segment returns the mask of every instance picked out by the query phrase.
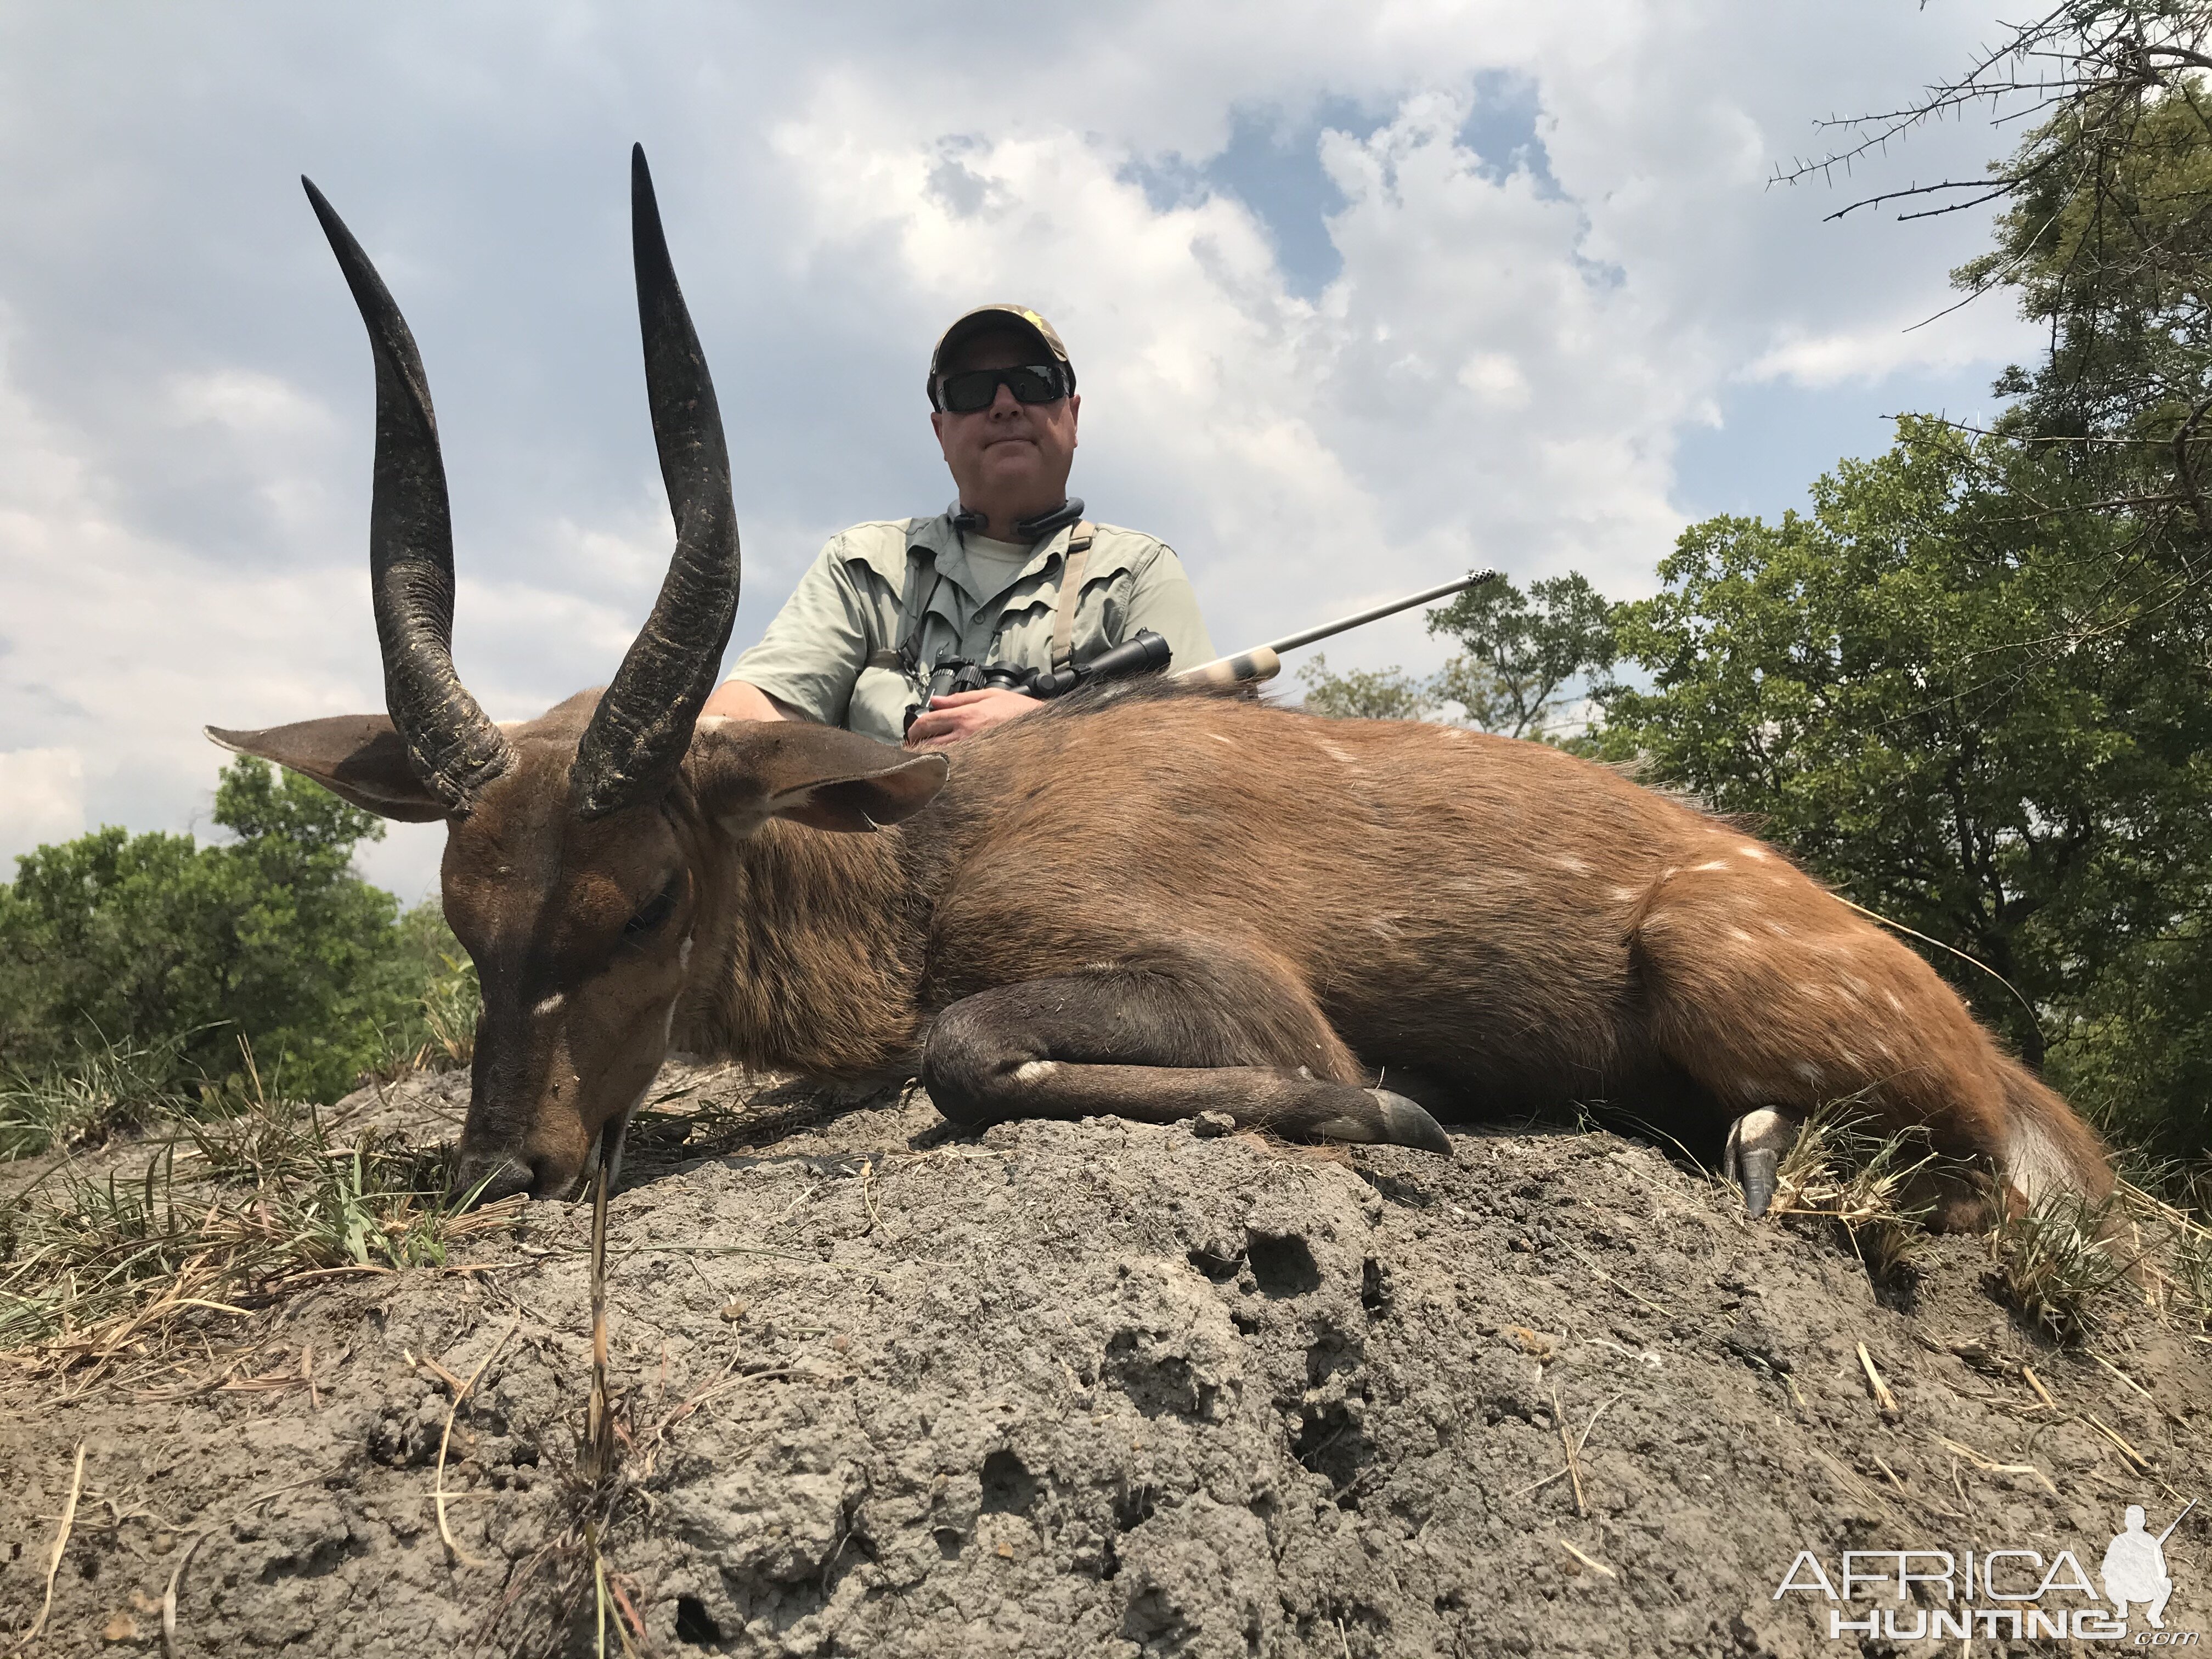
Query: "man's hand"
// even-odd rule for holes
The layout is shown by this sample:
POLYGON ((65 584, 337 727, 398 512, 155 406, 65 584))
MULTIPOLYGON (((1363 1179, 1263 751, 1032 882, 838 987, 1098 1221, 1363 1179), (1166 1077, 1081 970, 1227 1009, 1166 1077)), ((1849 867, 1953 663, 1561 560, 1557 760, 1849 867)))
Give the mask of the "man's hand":
POLYGON ((915 717, 905 739, 908 747, 940 746, 972 736, 1040 708, 1038 700, 1012 690, 992 688, 933 698, 928 708, 915 717))

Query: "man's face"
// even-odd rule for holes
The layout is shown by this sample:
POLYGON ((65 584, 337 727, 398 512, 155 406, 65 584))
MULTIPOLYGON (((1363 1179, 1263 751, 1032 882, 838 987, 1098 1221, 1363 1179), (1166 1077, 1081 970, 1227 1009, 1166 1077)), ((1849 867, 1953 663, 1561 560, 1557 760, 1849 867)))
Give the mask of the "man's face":
MULTIPOLYGON (((933 410, 931 421, 963 503, 992 512, 994 533, 1005 537, 1010 527, 995 522, 1000 509, 1024 514, 1048 510, 1063 500, 1075 448, 1080 398, 1075 394, 1046 404, 1024 405, 1003 383, 989 406, 970 414, 933 410)), ((1022 332, 988 332, 967 342, 941 366, 940 374, 1013 367, 1048 360, 1037 343, 1022 332)))

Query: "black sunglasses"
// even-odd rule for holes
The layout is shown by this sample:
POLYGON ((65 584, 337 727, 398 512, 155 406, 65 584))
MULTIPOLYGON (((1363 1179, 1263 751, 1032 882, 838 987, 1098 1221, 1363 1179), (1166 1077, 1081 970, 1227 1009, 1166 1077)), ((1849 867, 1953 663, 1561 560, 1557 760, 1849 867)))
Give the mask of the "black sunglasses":
POLYGON ((949 412, 969 413, 980 411, 992 405, 1000 385, 1006 385, 1021 404, 1036 404, 1052 402, 1068 395, 1061 370, 1052 364, 1030 364, 1001 368, 970 370, 945 374, 938 382, 939 407, 949 412))

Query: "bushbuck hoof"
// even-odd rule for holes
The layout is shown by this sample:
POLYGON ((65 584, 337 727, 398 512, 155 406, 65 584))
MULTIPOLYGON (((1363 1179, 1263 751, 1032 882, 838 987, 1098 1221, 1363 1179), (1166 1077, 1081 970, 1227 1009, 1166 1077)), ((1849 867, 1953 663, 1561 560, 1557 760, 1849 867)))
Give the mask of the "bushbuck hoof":
POLYGON ((1413 1100, 1389 1090, 1374 1088, 1363 1091, 1374 1103, 1375 1115, 1370 1120, 1365 1114, 1334 1118, 1313 1125, 1312 1133, 1323 1138, 1365 1144, 1398 1145, 1450 1158, 1454 1150, 1447 1134, 1429 1113, 1413 1100))
POLYGON ((1768 1212, 1776 1187, 1779 1160, 1795 1139, 1798 1127, 1784 1115, 1771 1109, 1760 1109, 1741 1116, 1731 1125, 1724 1147, 1723 1172, 1742 1189, 1747 1213, 1751 1219, 1760 1218, 1768 1212))

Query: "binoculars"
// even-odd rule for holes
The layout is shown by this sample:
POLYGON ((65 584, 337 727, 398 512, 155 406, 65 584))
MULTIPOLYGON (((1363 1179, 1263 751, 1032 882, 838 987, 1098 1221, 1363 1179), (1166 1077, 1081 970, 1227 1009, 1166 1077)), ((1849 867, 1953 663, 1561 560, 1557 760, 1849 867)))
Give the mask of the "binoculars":
MULTIPOLYGON (((960 658, 943 658, 931 666, 927 681, 927 696, 933 699, 964 692, 991 689, 1010 690, 1042 700, 1058 697, 1095 678, 1111 678, 1166 667, 1172 651, 1164 638, 1153 630, 1141 629, 1131 638, 1083 662, 1054 671, 979 665, 960 658)), ((927 702, 908 708, 904 724, 909 729, 927 702)))
POLYGON ((932 698, 988 689, 1001 689, 1028 692, 1035 671, 1003 666, 986 666, 957 658, 945 659, 934 665, 928 681, 928 695, 932 698))

